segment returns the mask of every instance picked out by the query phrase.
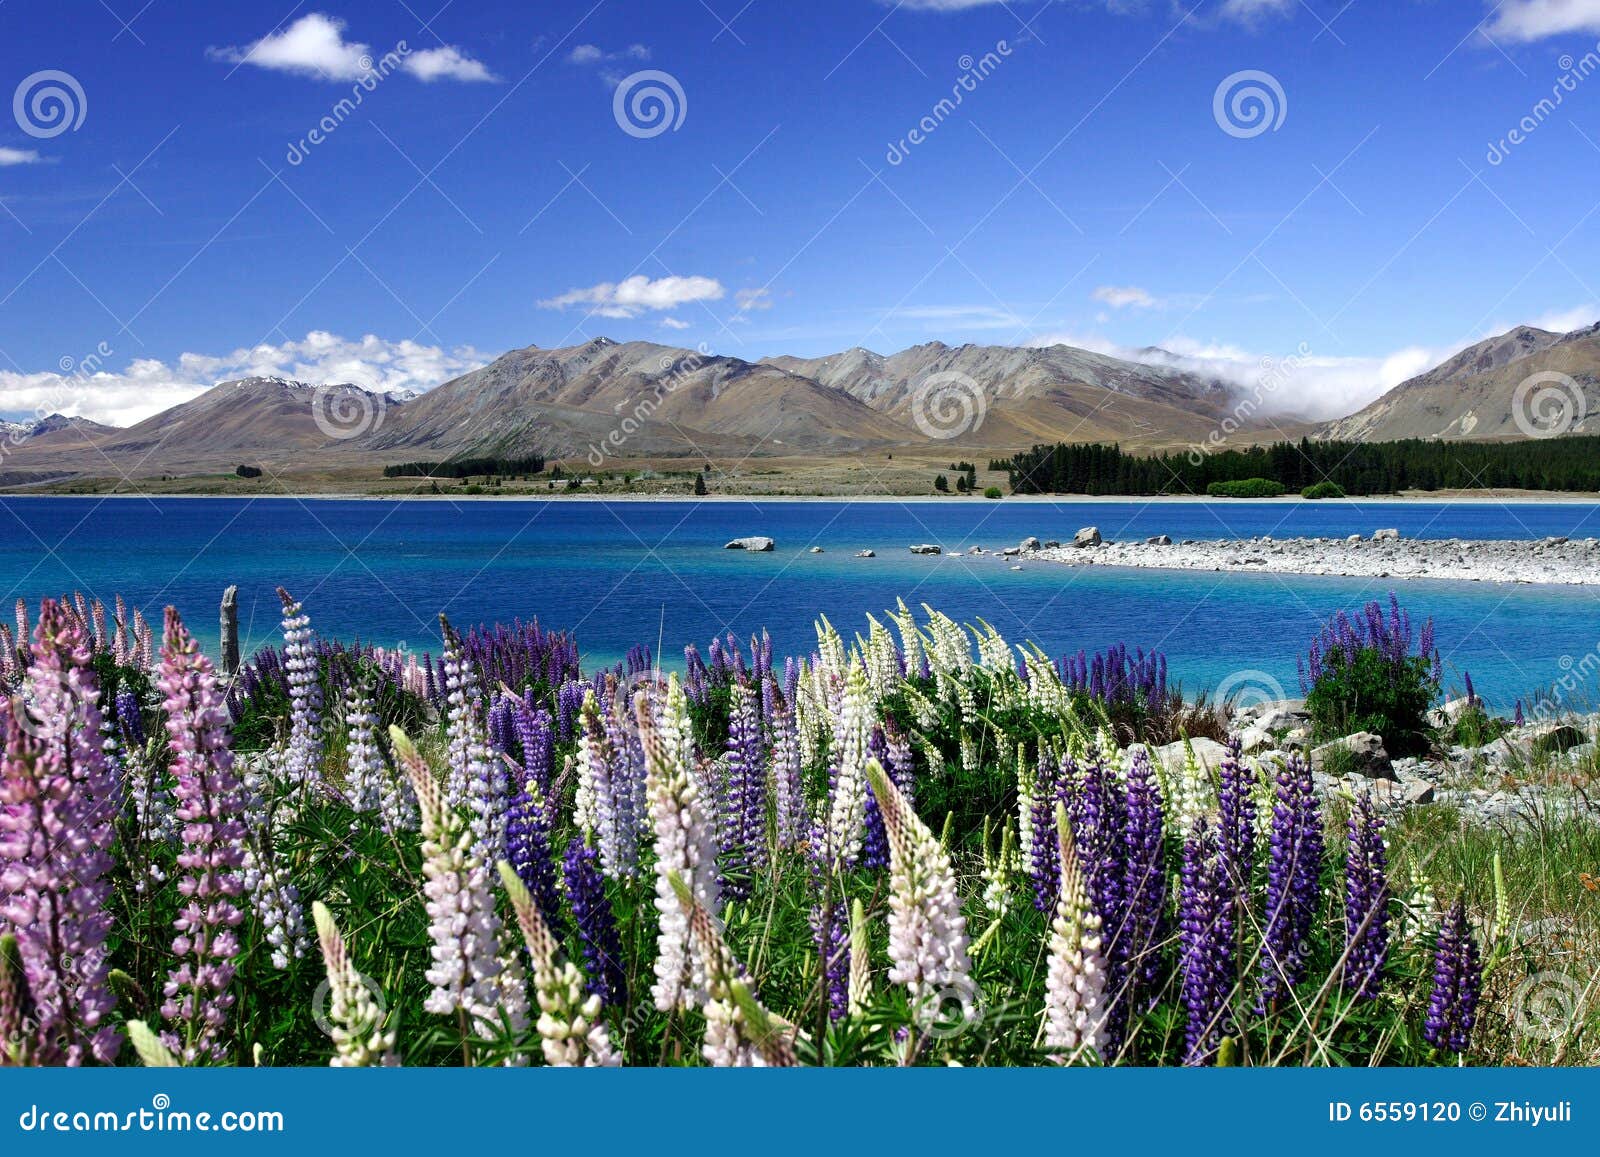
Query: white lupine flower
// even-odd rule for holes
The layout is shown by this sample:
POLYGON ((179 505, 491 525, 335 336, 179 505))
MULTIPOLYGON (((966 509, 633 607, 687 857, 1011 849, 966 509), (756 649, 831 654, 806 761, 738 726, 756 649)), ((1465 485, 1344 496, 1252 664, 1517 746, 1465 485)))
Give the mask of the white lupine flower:
POLYGON ((998 846, 991 855, 987 831, 985 832, 982 900, 986 909, 998 919, 1002 918, 1009 912, 1011 905, 1011 880, 1019 868, 1019 859, 1016 847, 1013 843, 1011 826, 1007 823, 1002 825, 998 846))
MULTIPOLYGON (((1023 750, 1019 748, 1017 763, 1017 808, 1019 839, 1023 848, 1033 849, 1034 836, 1032 810, 1039 777, 1037 768, 1028 762, 1023 750)), ((1041 750, 1041 761, 1045 758, 1041 750)))
POLYGON ((881 700, 891 694, 901 681, 899 652, 890 633, 876 618, 869 614, 868 619, 870 625, 868 638, 862 646, 868 676, 875 700, 881 700))
POLYGON ((1106 973, 1102 953, 1101 921, 1090 903, 1065 808, 1058 802, 1056 812, 1060 860, 1060 889, 1051 929, 1045 1003, 1046 1016, 1045 1043, 1059 1063, 1070 1063, 1102 1048, 1105 1041, 1104 1025, 1109 1006, 1105 996, 1106 973))
POLYGON ((850 960, 847 1010, 851 1016, 860 1016, 864 1014, 871 999, 872 989, 871 946, 870 931, 862 902, 858 897, 852 903, 850 930, 850 960))
POLYGON ((394 749, 409 775, 418 800, 421 825, 425 907, 429 920, 432 965, 425 974, 432 988, 423 1005, 427 1011, 444 1015, 464 1010, 482 1035, 492 1035, 498 1024, 501 999, 501 923, 497 914, 488 867, 477 857, 473 835, 457 810, 448 804, 429 768, 399 728, 390 728, 394 749))
POLYGON ((868 737, 872 722, 871 694, 864 668, 859 662, 850 668, 842 710, 835 728, 833 758, 837 770, 826 823, 827 855, 835 866, 852 865, 860 854, 864 841, 868 785, 865 778, 868 737))
POLYGON ((646 784, 651 822, 656 841, 655 890, 659 924, 653 995, 659 1011, 697 1005, 705 999, 705 968, 691 939, 689 913, 671 882, 675 876, 688 883, 696 900, 709 910, 720 910, 720 894, 716 875, 714 840, 689 763, 692 758, 692 738, 687 702, 675 673, 670 678, 659 711, 653 711, 647 696, 641 692, 635 703, 646 760, 646 784))
POLYGON ((701 1056, 714 1067, 792 1067, 797 1063, 793 1047, 793 1027, 764 1008, 754 995, 750 979, 726 943, 716 917, 710 913, 680 875, 670 873, 668 880, 689 920, 696 953, 704 963, 706 987, 701 1008, 707 1022, 701 1056))
POLYGON ((372 704, 369 689, 363 684, 350 686, 346 694, 345 715, 347 730, 347 774, 346 792, 353 811, 362 812, 374 810, 380 807, 386 784, 387 774, 374 735, 374 728, 379 721, 372 704))
POLYGON ((846 648, 842 637, 825 616, 821 616, 816 625, 818 640, 818 666, 824 670, 842 678, 847 668, 846 648))
POLYGON ((1055 666, 1037 647, 1031 647, 1024 652, 1023 659, 1028 675, 1028 703, 1031 708, 1053 715, 1061 715, 1066 708, 1069 697, 1055 666))
POLYGON ((530 894, 508 862, 502 861, 497 868, 509 898, 533 964, 533 982, 539 1013, 536 1025, 546 1063, 561 1067, 609 1067, 621 1065, 621 1058, 612 1045, 607 1028, 601 1018, 601 997, 585 993, 582 973, 571 962, 558 959, 556 942, 530 894))
POLYGON ((326 970, 329 996, 327 1011, 329 1033, 335 1044, 335 1056, 329 1061, 332 1067, 394 1066, 401 1063, 395 1051, 396 1035, 392 1027, 386 1027, 384 1011, 367 987, 367 981, 353 969, 343 938, 329 910, 320 901, 313 904, 313 915, 326 970))
POLYGON ((890 980, 907 985, 913 1004, 925 1013, 937 1010, 929 1007, 954 997, 968 1011, 976 1000, 976 989, 971 977, 966 928, 949 856, 929 828, 918 817, 875 759, 867 765, 867 775, 884 818, 891 850, 889 937, 890 980))
POLYGON ((977 642, 980 666, 992 674, 1003 674, 1015 676, 1015 666, 1009 646, 996 629, 980 618, 978 627, 972 629, 977 642))
POLYGON ((580 714, 581 722, 577 746, 575 803, 574 822, 589 842, 600 850, 602 864, 609 875, 616 876, 613 867, 617 849, 616 819, 612 805, 612 774, 616 755, 600 718, 597 698, 592 690, 585 694, 580 714))
POLYGON ((901 650, 903 654, 908 675, 917 676, 920 672, 925 646, 925 640, 912 612, 906 605, 903 599, 897 599, 897 608, 891 615, 895 622, 901 639, 901 650))

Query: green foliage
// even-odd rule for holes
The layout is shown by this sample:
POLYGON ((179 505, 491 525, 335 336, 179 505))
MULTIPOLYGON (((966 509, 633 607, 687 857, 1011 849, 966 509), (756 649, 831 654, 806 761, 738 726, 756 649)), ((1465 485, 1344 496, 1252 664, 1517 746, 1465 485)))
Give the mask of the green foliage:
POLYGON ((253 479, 261 477, 263 472, 259 467, 250 466, 242 464, 236 467, 235 474, 242 479, 253 479))
POLYGON ((545 467, 545 458, 541 455, 527 455, 515 457, 483 457, 461 458, 444 461, 420 461, 388 465, 383 468, 384 477, 431 477, 464 478, 477 475, 524 475, 541 473, 545 467))
POLYGON ((1344 489, 1336 483, 1328 480, 1324 480, 1306 487, 1301 491, 1302 499, 1315 500, 1347 497, 1344 489))
POLYGON ((1246 479, 1227 481, 1215 481, 1208 484, 1206 492, 1209 496, 1229 498, 1273 498, 1280 497, 1286 492, 1283 483, 1260 477, 1246 479))
POLYGON ((1003 497, 1003 491, 997 486, 988 486, 983 493, 985 498, 990 499, 999 499, 1003 497))
POLYGON ((945 474, 940 474, 935 477, 934 484, 935 490, 941 493, 947 493, 949 490, 949 484, 948 479, 945 474))
POLYGON ((1376 647, 1362 646, 1349 651, 1335 647, 1322 657, 1322 673, 1306 694, 1306 710, 1311 716, 1314 741, 1323 742, 1363 730, 1381 735, 1390 755, 1422 754, 1429 746, 1427 714, 1440 689, 1431 658, 1411 655, 1392 663, 1376 647))

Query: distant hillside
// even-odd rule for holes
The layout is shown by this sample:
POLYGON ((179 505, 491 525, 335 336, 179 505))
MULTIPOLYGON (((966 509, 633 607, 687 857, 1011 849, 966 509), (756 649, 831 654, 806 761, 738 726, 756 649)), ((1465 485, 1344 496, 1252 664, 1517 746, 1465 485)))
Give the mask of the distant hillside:
POLYGON ((1523 326, 1469 347, 1434 369, 1400 384, 1355 414, 1322 425, 1315 436, 1331 440, 1388 441, 1409 438, 1460 440, 1516 439, 1552 433, 1600 433, 1600 325, 1565 335, 1523 326))

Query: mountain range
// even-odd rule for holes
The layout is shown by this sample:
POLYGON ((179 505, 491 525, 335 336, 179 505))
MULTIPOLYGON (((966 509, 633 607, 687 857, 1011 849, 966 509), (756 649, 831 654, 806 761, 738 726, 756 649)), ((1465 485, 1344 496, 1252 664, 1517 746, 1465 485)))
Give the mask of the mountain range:
POLYGON ((1204 443, 1225 426, 1232 445, 1301 437, 1380 440, 1401 438, 1504 439, 1548 433, 1555 422, 1577 434, 1600 426, 1600 325, 1564 335, 1524 326, 1478 343, 1346 417, 1320 425, 1259 414, 1238 385, 1179 367, 1160 351, 1142 351, 1147 363, 1066 346, 1016 347, 924 343, 888 356, 858 347, 822 358, 774 357, 753 361, 651 343, 597 339, 561 349, 523 348, 420 394, 378 394, 350 384, 313 384, 272 377, 231 380, 123 430, 57 414, 34 422, 0 424, 0 485, 111 475, 133 478, 232 471, 238 465, 261 465, 275 472, 375 471, 382 464, 467 457, 540 455, 599 467, 627 460, 833 458, 901 453, 978 458, 1044 442, 1118 442, 1127 448, 1172 448, 1204 443))

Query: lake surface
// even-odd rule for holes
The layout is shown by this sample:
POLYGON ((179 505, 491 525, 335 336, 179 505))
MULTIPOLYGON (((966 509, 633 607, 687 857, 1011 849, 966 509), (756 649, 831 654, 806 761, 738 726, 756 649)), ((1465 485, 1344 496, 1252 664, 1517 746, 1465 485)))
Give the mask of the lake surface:
POLYGON ((1392 526, 1411 538, 1600 537, 1600 505, 1573 504, 997 502, 954 498, 942 503, 309 500, 0 498, 0 593, 8 602, 79 590, 110 602, 117 592, 157 623, 163 606, 174 603, 207 646, 214 644, 221 589, 238 583, 245 650, 276 639, 279 583, 303 601, 320 633, 438 652, 438 612, 459 626, 520 617, 575 631, 588 665, 613 661, 638 642, 654 646, 666 666, 680 663, 683 645, 732 630, 742 638, 767 627, 779 654, 810 652, 816 615, 825 614, 848 637, 901 597, 914 607, 926 602, 960 621, 987 620, 1013 642, 1036 641, 1051 655, 1117 643, 1161 649, 1188 690, 1213 689, 1241 671, 1261 672, 1297 695, 1296 659, 1327 615, 1397 591, 1416 619, 1433 616, 1450 684, 1469 669, 1480 692, 1506 706, 1572 671, 1594 671, 1600 639, 1600 590, 1589 588, 1083 568, 988 558, 910 555, 912 542, 997 550, 1030 535, 1067 540, 1081 526, 1096 525, 1107 538, 1343 535, 1392 526), (768 555, 723 550, 728 538, 771 535, 779 546, 768 555))

